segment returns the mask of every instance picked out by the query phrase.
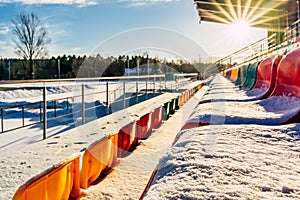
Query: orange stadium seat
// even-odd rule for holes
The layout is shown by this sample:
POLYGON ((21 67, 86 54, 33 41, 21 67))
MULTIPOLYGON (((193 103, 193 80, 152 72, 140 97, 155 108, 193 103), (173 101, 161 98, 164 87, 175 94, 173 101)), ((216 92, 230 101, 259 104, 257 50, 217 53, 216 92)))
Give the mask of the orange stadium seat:
POLYGON ((34 177, 18 188, 12 200, 68 200, 70 196, 77 198, 80 194, 79 179, 80 179, 79 168, 79 156, 76 157, 54 166, 48 169, 42 173, 34 177))

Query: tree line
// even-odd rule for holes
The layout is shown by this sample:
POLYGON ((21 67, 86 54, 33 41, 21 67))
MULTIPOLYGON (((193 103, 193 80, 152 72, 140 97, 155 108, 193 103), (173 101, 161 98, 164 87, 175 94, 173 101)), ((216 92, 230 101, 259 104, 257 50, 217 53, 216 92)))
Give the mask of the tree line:
POLYGON ((167 61, 166 59, 152 58, 147 55, 141 56, 132 56, 122 55, 118 57, 110 57, 104 58, 99 54, 95 56, 86 56, 66 55, 49 58, 39 59, 33 59, 31 64, 27 59, 0 59, 0 80, 11 80, 34 79, 44 79, 67 78, 73 78, 80 77, 84 78, 97 77, 106 77, 121 76, 125 75, 125 69, 129 68, 131 72, 135 76, 134 72, 139 68, 139 75, 170 73, 193 73, 198 71, 195 66, 187 62, 181 61, 167 61))

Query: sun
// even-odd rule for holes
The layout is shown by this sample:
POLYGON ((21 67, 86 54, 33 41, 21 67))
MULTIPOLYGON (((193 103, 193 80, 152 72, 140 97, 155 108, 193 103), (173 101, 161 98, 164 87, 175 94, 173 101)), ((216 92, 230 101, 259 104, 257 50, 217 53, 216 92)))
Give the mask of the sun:
POLYGON ((247 38, 250 31, 249 23, 247 21, 243 20, 238 20, 234 22, 235 23, 229 25, 229 34, 233 37, 237 39, 242 39, 247 38))

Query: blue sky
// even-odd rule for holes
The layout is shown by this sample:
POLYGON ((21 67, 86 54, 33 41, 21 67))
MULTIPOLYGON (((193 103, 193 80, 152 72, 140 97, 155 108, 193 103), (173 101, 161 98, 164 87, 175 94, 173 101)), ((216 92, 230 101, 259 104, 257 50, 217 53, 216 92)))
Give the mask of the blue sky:
MULTIPOLYGON (((146 27, 155 27, 175 31, 194 41, 198 45, 210 56, 224 56, 260 39, 266 36, 266 30, 254 29, 250 29, 240 38, 230 32, 230 26, 213 23, 198 23, 199 19, 193 0, 0 0, 0 56, 5 57, 17 57, 10 46, 10 42, 14 37, 11 33, 11 19, 16 17, 21 12, 35 12, 46 26, 50 37, 52 41, 48 47, 50 56, 54 56, 66 54, 85 55, 92 54, 100 44, 112 37, 134 29, 140 29, 146 27)), ((129 37, 127 43, 134 43, 134 37, 129 37)), ((166 40, 166 37, 157 37, 158 42, 161 39, 166 40)), ((176 43, 176 41, 170 41, 170 43, 176 43)))

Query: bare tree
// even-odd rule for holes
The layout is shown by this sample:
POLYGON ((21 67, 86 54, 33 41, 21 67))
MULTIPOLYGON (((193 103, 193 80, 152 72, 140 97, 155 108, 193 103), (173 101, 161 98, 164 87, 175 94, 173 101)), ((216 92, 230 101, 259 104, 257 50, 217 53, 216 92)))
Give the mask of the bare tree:
POLYGON ((12 29, 13 33, 16 35, 17 39, 13 41, 16 54, 22 57, 26 60, 29 60, 29 74, 30 78, 33 78, 33 59, 42 58, 48 54, 47 50, 46 45, 50 43, 51 39, 48 36, 45 26, 41 22, 39 18, 36 14, 32 13, 20 13, 15 20, 13 19, 11 20, 13 24, 12 29))

